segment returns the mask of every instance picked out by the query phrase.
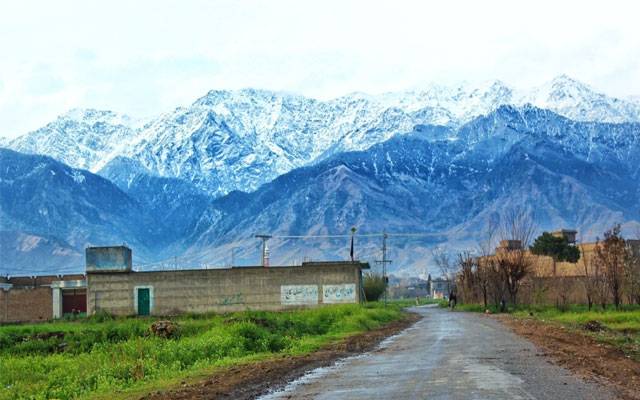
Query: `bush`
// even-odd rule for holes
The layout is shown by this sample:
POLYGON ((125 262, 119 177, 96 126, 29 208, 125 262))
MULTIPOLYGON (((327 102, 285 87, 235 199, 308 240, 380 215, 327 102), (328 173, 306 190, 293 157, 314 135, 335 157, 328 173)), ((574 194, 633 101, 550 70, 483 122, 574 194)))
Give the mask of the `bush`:
POLYGON ((367 273, 364 277, 363 285, 364 289, 365 297, 367 301, 377 301, 381 297, 384 292, 386 288, 386 283, 384 278, 382 275, 373 273, 367 273))

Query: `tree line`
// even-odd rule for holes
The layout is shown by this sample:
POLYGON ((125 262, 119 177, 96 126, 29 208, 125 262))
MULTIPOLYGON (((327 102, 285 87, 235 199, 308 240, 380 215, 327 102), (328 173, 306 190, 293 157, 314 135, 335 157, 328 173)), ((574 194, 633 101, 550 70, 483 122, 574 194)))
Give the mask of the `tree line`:
POLYGON ((637 241, 628 241, 622 236, 620 225, 615 225, 604 233, 603 238, 596 241, 589 257, 584 257, 585 252, 583 246, 569 243, 566 237, 558 237, 545 232, 532 241, 536 229, 532 218, 522 210, 507 214, 500 227, 489 228, 488 237, 473 250, 463 251, 452 257, 442 249, 434 249, 433 258, 443 276, 451 281, 450 294, 455 294, 459 302, 481 304, 487 309, 491 306, 502 311, 509 305, 516 306, 521 302, 534 303, 549 303, 549 298, 554 298, 557 306, 562 309, 568 305, 570 292, 580 289, 580 296, 589 309, 595 306, 605 308, 612 303, 617 309, 623 304, 640 304, 640 249, 637 241), (574 263, 580 275, 566 276, 556 273, 556 263, 562 261, 574 263), (537 265, 536 256, 549 256, 554 268, 552 274, 541 274, 537 265), (495 235, 506 241, 506 247, 494 252, 495 235), (523 287, 527 287, 529 296, 525 299, 519 298, 523 287))

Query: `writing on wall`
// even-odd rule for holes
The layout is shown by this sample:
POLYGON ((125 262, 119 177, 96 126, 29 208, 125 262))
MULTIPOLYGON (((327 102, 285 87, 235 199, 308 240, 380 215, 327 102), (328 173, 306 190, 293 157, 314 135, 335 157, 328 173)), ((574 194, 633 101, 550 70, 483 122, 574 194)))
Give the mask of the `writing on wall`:
POLYGON ((230 296, 227 296, 222 299, 222 301, 220 301, 219 305, 225 306, 232 305, 244 304, 244 300, 243 297, 241 293, 237 293, 230 296))
POLYGON ((286 305, 299 305, 318 304, 318 285, 281 285, 281 304, 286 305))
POLYGON ((356 284, 339 284, 337 285, 323 285, 323 303, 356 303, 356 284))

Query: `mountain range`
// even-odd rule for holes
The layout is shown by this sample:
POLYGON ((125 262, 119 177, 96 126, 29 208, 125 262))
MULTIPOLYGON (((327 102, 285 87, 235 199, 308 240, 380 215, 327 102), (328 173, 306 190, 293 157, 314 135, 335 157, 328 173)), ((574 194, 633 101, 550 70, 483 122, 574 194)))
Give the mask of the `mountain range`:
MULTIPOLYGON (((410 272, 424 271, 432 245, 447 244, 453 248, 472 247, 492 221, 499 220, 505 209, 522 206, 535 216, 542 230, 573 226, 591 240, 617 221, 633 232, 640 224, 640 103, 610 98, 564 75, 530 91, 516 91, 497 81, 477 88, 433 86, 425 90, 377 95, 354 94, 327 101, 262 90, 212 91, 190 105, 143 122, 108 111, 74 110, 38 130, 4 143, 0 156, 2 271, 54 271, 81 266, 82 248, 88 244, 129 243, 139 264, 180 257, 180 265, 222 265, 231 263, 255 263, 259 258, 254 233, 265 232, 290 236, 345 234, 354 225, 362 232, 422 233, 421 237, 392 237, 394 268, 410 272)), ((345 258, 346 239, 275 239, 270 242, 274 261, 287 264, 307 258, 345 258)), ((380 237, 361 236, 358 248, 362 258, 372 261, 379 257, 380 237)))

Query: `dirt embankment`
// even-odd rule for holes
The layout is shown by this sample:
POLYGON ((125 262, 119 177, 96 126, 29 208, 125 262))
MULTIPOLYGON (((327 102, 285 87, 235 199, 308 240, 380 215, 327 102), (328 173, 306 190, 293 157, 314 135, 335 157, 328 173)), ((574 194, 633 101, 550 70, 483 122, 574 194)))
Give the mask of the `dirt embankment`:
POLYGON ((620 350, 608 345, 600 343, 593 338, 574 330, 532 319, 519 319, 506 315, 498 315, 497 318, 519 335, 525 337, 539 347, 558 364, 588 379, 594 380, 607 385, 614 385, 619 391, 621 398, 630 399, 640 399, 640 363, 629 358, 620 350))
POLYGON ((260 362, 224 369, 197 384, 167 391, 151 393, 140 400, 157 400, 178 399, 183 400, 206 399, 253 399, 274 389, 283 387, 289 382, 303 375, 313 369, 333 364, 336 360, 352 355, 372 350, 384 339, 405 329, 420 319, 419 315, 410 313, 403 319, 386 325, 378 329, 349 337, 342 341, 325 347, 315 352, 301 356, 284 356, 260 362))

